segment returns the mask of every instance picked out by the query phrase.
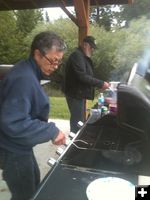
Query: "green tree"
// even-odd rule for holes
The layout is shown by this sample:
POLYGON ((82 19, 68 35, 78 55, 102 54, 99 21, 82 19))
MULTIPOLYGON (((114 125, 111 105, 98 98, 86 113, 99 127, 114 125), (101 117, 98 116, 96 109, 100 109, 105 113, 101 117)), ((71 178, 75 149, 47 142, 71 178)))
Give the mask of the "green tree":
POLYGON ((93 24, 94 21, 94 23, 96 22, 100 27, 104 27, 106 29, 104 30, 110 31, 114 20, 114 14, 113 7, 115 6, 102 6, 100 7, 93 7, 91 10, 90 20, 93 24))
POLYGON ((40 9, 32 9, 28 10, 28 9, 26 10, 19 10, 15 12, 16 14, 16 22, 18 31, 20 31, 25 36, 33 30, 39 22, 43 21, 42 10, 40 9))
POLYGON ((50 21, 50 20, 47 10, 45 13, 45 19, 48 24, 50 21))
MULTIPOLYGON (((114 32, 107 31, 103 28, 101 28, 97 25, 98 26, 91 26, 91 34, 96 38, 97 48, 93 56, 93 58, 95 69, 95 73, 96 77, 101 79, 104 80, 109 80, 109 76, 111 71, 115 69, 115 64, 114 66, 113 60, 114 60, 116 55, 115 54, 118 44, 119 38, 119 34, 118 34, 114 32)), ((121 40, 121 35, 120 38, 121 40)))
POLYGON ((122 19, 121 20, 126 22, 126 26, 128 25, 129 21, 131 21, 133 19, 137 19, 143 16, 144 16, 149 19, 150 19, 150 1, 148 0, 134 0, 134 3, 130 5, 128 4, 129 5, 124 5, 120 6, 120 12, 118 13, 118 17, 122 19))
POLYGON ((117 41, 117 47, 115 50, 115 56, 112 62, 113 62, 112 65, 115 66, 115 70, 116 69, 114 73, 119 80, 127 70, 129 73, 129 71, 134 64, 135 62, 139 62, 140 58, 141 60, 146 51, 149 51, 150 47, 150 20, 145 17, 143 17, 137 20, 133 20, 129 23, 128 28, 124 29, 121 29, 116 32, 116 37, 118 37, 117 41))
POLYGON ((150 1, 148 0, 134 0, 133 4, 126 4, 118 6, 113 5, 109 6, 107 6, 95 7, 91 9, 91 14, 90 18, 92 23, 95 22, 101 26, 102 26, 108 31, 112 29, 112 27, 116 26, 121 27, 125 26, 127 27, 129 23, 132 19, 137 19, 143 16, 144 16, 149 19, 150 19, 150 11, 149 13, 150 7, 150 1))
POLYGON ((0 14, 0 22, 1 26, 0 33, 0 64, 12 64, 18 61, 22 54, 22 44, 21 39, 22 41, 22 35, 16 31, 16 21, 14 15, 15 14, 11 11, 1 11, 0 14))

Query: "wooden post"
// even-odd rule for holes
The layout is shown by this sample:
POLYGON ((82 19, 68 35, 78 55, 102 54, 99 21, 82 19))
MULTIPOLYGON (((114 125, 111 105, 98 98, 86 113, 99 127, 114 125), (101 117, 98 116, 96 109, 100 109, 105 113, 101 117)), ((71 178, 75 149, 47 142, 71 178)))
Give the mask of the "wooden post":
MULTIPOLYGON (((76 12, 76 15, 78 23, 78 28, 79 26, 78 33, 78 39, 79 37, 78 42, 81 47, 83 45, 82 41, 83 42, 84 37, 88 35, 89 29, 89 16, 90 4, 90 0, 74 0, 74 4, 76 12)), ((87 101, 85 101, 85 118, 86 120, 88 115, 87 110, 87 101)))
POLYGON ((79 40, 79 45, 83 46, 82 45, 82 42, 84 37, 88 35, 89 29, 89 14, 90 4, 90 0, 74 0, 74 4, 76 12, 77 22, 78 20, 79 36, 78 34, 79 39, 78 42, 79 40))
POLYGON ((128 0, 128 4, 133 4, 134 2, 134 0, 128 0))

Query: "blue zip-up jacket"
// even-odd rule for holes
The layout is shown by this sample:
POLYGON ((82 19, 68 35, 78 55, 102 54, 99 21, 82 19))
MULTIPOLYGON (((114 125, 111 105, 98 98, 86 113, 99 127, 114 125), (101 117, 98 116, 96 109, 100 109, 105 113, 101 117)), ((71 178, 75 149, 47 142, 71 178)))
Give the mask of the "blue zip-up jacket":
POLYGON ((48 97, 39 83, 42 78, 42 73, 40 69, 36 64, 32 57, 27 60, 21 61, 14 66, 8 73, 0 83, 0 147, 7 149, 8 151, 20 153, 22 154, 31 152, 33 146, 42 143, 50 141, 48 140, 53 140, 58 136, 59 130, 53 122, 48 123, 49 106, 49 101, 48 97))

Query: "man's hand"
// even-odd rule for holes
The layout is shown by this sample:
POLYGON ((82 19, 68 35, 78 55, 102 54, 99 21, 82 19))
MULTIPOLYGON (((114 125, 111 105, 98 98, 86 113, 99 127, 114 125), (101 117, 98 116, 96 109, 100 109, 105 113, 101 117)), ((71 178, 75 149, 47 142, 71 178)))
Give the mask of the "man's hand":
POLYGON ((59 133, 57 137, 56 136, 55 141, 54 139, 52 143, 55 145, 61 145, 66 143, 66 139, 65 134, 61 131, 59 131, 59 133))
POLYGON ((106 82, 105 81, 102 87, 102 90, 108 89, 110 87, 110 83, 106 82))

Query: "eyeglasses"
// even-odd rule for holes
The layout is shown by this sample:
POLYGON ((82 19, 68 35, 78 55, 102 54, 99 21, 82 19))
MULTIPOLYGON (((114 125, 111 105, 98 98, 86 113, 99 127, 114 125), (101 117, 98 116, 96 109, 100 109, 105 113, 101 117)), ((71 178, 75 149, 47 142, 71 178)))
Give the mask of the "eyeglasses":
POLYGON ((50 65, 60 65, 62 62, 62 60, 54 59, 50 59, 46 56, 42 54, 44 58, 48 61, 49 61, 50 65))

